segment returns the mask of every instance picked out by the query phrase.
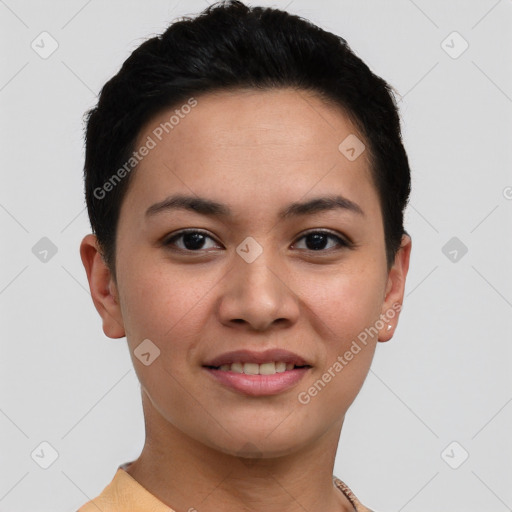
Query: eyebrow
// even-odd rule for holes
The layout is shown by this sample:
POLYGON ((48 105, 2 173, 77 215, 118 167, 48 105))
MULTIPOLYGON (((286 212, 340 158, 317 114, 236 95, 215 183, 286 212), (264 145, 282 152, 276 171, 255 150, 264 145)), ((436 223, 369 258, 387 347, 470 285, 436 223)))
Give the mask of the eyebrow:
MULTIPOLYGON (((231 209, 225 204, 214 201, 207 198, 179 194, 168 197, 160 202, 154 204, 147 209, 145 215, 146 218, 151 217, 159 213, 171 211, 177 209, 182 209, 192 211, 206 216, 217 217, 230 217, 233 215, 231 209)), ((278 212, 278 218, 283 219, 305 215, 313 215, 322 212, 336 210, 345 210, 363 216, 365 215, 363 211, 358 204, 340 195, 333 195, 331 196, 319 197, 303 202, 295 202, 290 204, 278 212)))

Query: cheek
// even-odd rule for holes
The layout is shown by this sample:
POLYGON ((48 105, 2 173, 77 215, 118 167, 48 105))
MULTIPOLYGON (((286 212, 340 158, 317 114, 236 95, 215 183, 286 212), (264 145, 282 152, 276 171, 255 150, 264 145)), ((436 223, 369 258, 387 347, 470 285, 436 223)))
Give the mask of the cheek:
POLYGON ((323 352, 320 364, 316 371, 310 387, 301 389, 300 403, 307 405, 306 410, 310 413, 312 418, 323 415, 329 418, 326 422, 335 421, 337 417, 350 407, 360 390, 368 374, 377 344, 377 334, 371 328, 379 318, 382 301, 382 280, 378 273, 371 274, 368 270, 363 277, 355 272, 351 274, 346 273, 335 279, 331 277, 326 279, 325 286, 318 287, 315 292, 309 295, 309 304, 315 313, 311 321, 317 321, 317 330, 323 338, 323 352))
POLYGON ((222 273, 206 272, 198 276, 198 270, 192 266, 179 268, 166 261, 145 266, 139 265, 124 274, 124 287, 123 316, 127 338, 133 362, 140 380, 150 389, 157 367, 163 372, 161 376, 166 380, 170 378, 169 385, 173 382, 173 376, 184 382, 190 378, 189 372, 197 358, 197 354, 205 337, 206 325, 211 316, 211 298, 217 284, 222 277, 222 273), (157 346, 160 352, 155 367, 141 365, 136 358, 136 349, 144 339, 148 339, 157 346))
POLYGON ((343 345, 349 339, 356 337, 359 333, 378 319, 382 304, 383 291, 382 276, 375 269, 366 267, 361 270, 341 270, 336 274, 331 273, 322 277, 321 279, 312 277, 305 280, 303 285, 304 295, 307 299, 309 305, 331 333, 338 340, 337 345, 343 345))
POLYGON ((192 275, 188 276, 187 270, 178 270, 168 263, 167 265, 150 265, 147 270, 136 267, 131 267, 123 278, 124 284, 123 318, 128 332, 134 335, 147 337, 151 334, 160 338, 167 333, 180 330, 180 325, 187 323, 189 317, 194 314, 194 308, 199 304, 213 284, 209 284, 210 280, 199 280, 192 275))
POLYGON ((138 269, 128 273, 124 276, 123 316, 128 344, 134 368, 141 383, 159 403, 162 399, 169 400, 168 391, 188 380, 186 360, 193 356, 195 343, 199 339, 198 332, 201 328, 200 315, 204 314, 201 300, 209 288, 176 272, 172 272, 168 266, 166 272, 160 272, 157 266, 153 266, 151 271, 138 269), (154 352, 159 355, 147 365, 136 355, 143 353, 140 347, 147 346, 152 358, 154 352), (152 344, 147 345, 140 345, 145 340, 150 340, 152 344))

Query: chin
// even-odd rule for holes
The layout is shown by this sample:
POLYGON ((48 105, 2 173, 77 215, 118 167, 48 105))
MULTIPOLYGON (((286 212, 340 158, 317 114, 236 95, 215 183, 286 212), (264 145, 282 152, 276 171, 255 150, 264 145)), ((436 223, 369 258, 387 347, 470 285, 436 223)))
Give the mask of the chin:
POLYGON ((216 450, 225 454, 250 460, 275 458, 287 456, 299 450, 303 445, 308 443, 306 439, 298 439, 296 431, 292 433, 284 431, 278 435, 275 426, 267 429, 263 432, 259 428, 258 432, 254 432, 249 429, 239 430, 239 433, 232 436, 226 433, 226 437, 222 439, 216 438, 215 439, 209 438, 202 441, 207 445, 216 450))

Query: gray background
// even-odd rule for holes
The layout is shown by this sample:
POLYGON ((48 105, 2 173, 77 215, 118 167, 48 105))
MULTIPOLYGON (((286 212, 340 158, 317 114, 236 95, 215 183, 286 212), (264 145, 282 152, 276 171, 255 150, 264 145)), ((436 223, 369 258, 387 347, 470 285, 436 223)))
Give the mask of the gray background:
MULTIPOLYGON (((337 454, 335 474, 344 480, 366 505, 378 511, 512 511, 512 382, 510 369, 512 314, 512 139, 512 0, 434 1, 418 0, 370 1, 288 0, 258 4, 280 6, 346 38, 357 55, 399 91, 404 138, 413 173, 413 191, 405 225, 414 240, 404 308, 395 337, 388 343, 378 345, 373 367, 358 398, 348 413, 337 454)), ((162 31, 175 17, 198 12, 206 6, 206 1, 45 1, 0 0, 0 41, 3 49, 0 70, 0 122, 1 156, 0 221, 2 232, 0 276, 1 339, 0 378, 0 511, 35 511, 70 512, 98 494, 111 480, 119 464, 137 458, 143 445, 144 433, 139 388, 124 339, 112 340, 104 336, 79 255, 79 241, 90 231, 83 196, 83 113, 95 104, 97 92, 144 39, 162 31), (48 52, 52 42, 43 30, 59 43, 56 52, 44 59, 30 46, 33 41, 48 52), (39 466, 52 462, 52 450, 41 442, 48 442, 59 455, 47 470, 39 466), (47 237, 58 250, 41 261, 48 244, 47 237)))

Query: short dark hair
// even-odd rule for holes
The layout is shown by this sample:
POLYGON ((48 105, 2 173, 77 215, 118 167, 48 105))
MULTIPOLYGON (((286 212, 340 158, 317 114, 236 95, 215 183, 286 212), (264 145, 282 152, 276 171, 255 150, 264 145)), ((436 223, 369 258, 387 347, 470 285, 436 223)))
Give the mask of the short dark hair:
POLYGON ((133 172, 119 172, 115 183, 112 179, 133 156, 136 141, 144 125, 159 112, 190 100, 191 96, 220 90, 293 88, 313 92, 330 103, 341 107, 350 117, 364 138, 371 160, 371 172, 379 197, 383 220, 388 270, 392 264, 404 233, 403 216, 410 194, 410 171, 407 155, 402 143, 399 114, 392 87, 374 73, 350 48, 345 39, 322 29, 305 19, 275 8, 250 7, 237 0, 216 2, 194 17, 183 17, 170 25, 164 33, 146 40, 126 60, 118 73, 102 87, 97 105, 86 113, 86 143, 84 173, 86 202, 92 229, 97 238, 105 262, 115 277, 115 245, 120 208, 133 172))

